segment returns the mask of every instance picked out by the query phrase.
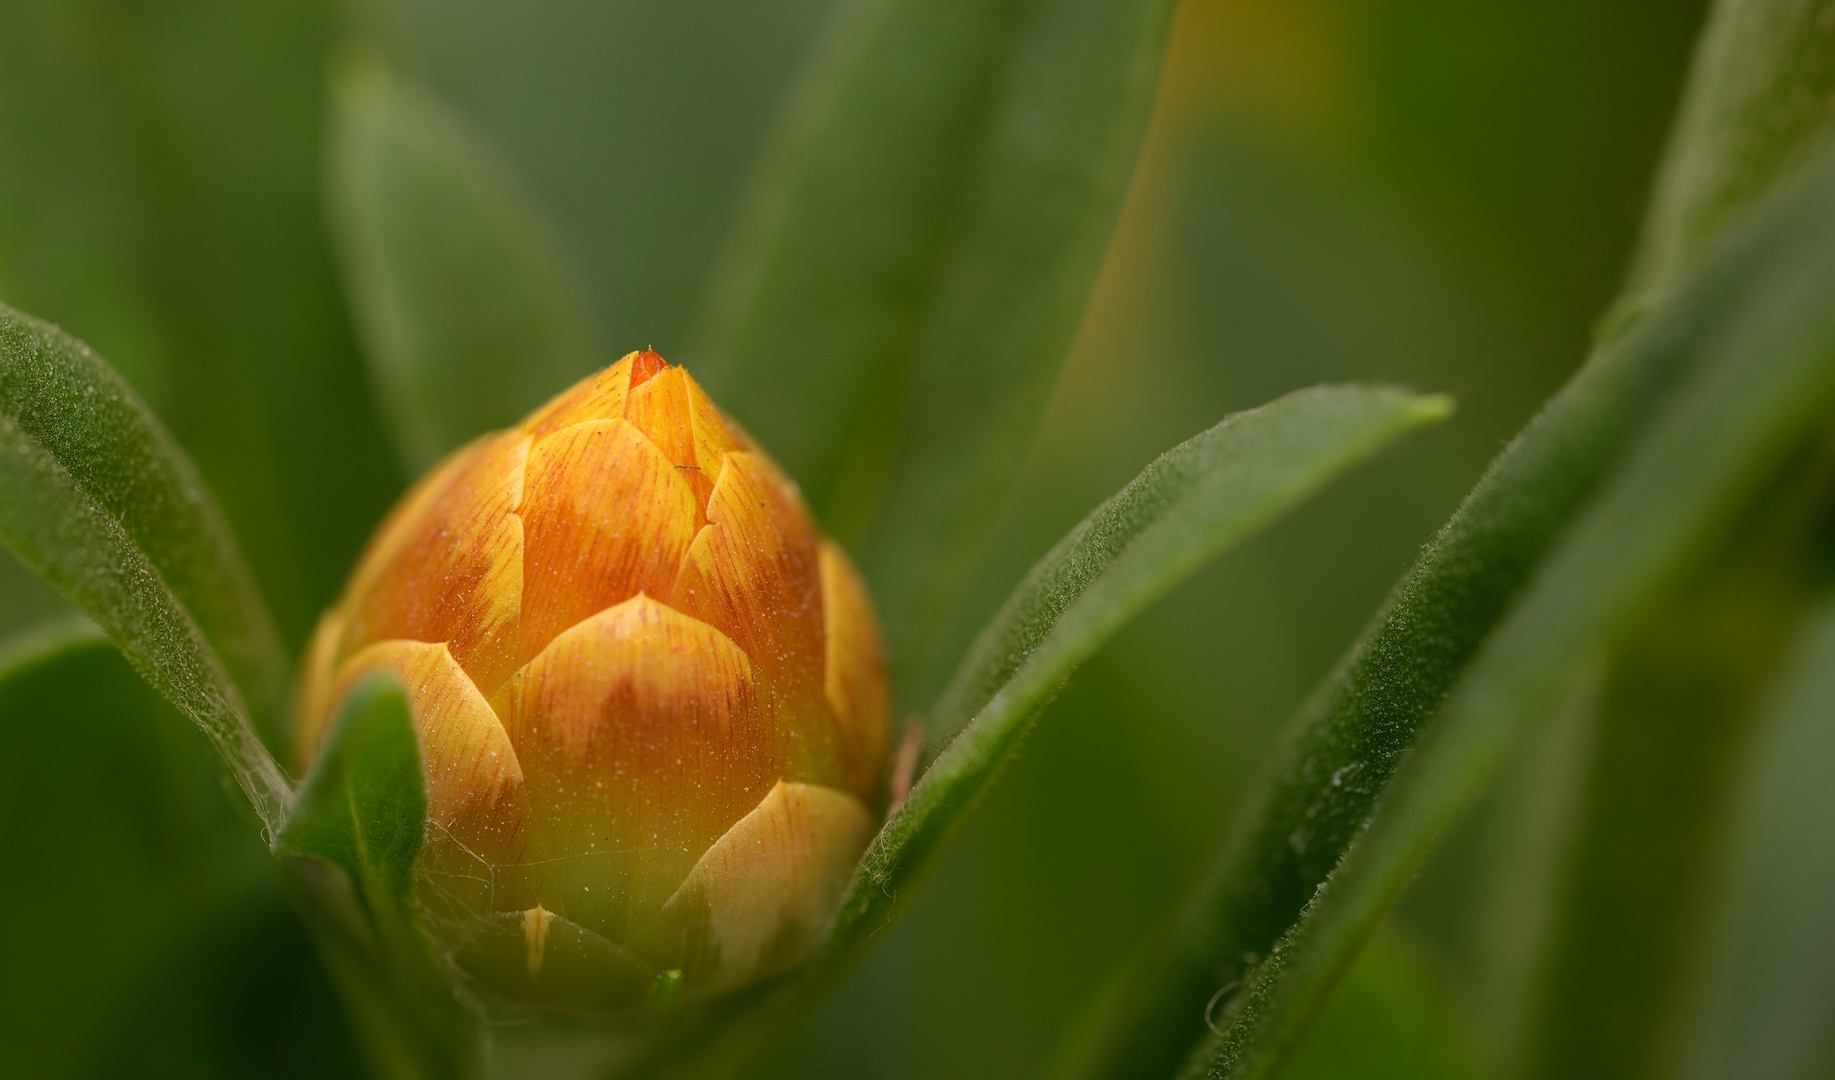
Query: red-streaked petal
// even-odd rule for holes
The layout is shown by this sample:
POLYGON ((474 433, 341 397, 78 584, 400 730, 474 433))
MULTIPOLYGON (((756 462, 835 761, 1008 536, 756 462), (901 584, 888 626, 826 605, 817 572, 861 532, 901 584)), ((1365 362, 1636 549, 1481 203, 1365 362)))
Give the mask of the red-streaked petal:
POLYGON ((622 417, 631 377, 633 362, 641 354, 632 352, 600 372, 585 379, 564 391, 532 414, 519 425, 519 430, 539 439, 577 423, 622 417))
POLYGON ((671 461, 694 494, 697 513, 696 528, 705 522, 704 511, 716 477, 702 470, 696 458, 694 430, 691 420, 687 377, 680 368, 667 368, 633 389, 627 399, 625 415, 671 461))

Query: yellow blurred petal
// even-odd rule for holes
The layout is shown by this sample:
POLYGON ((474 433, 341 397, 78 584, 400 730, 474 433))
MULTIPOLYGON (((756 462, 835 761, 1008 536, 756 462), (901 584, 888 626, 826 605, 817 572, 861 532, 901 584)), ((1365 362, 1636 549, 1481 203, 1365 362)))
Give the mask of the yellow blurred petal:
POLYGON ((343 650, 346 656, 371 643, 394 639, 449 643, 454 657, 487 691, 506 677, 520 659, 515 648, 522 595, 522 527, 516 516, 522 497, 531 439, 518 434, 487 438, 466 451, 443 487, 431 493, 417 515, 404 520, 401 536, 383 567, 368 581, 355 581, 344 608, 348 621, 343 650))
POLYGON ((779 782, 757 806, 708 849, 636 943, 636 950, 660 968, 682 968, 692 993, 715 994, 792 967, 806 956, 831 918, 871 831, 872 822, 862 802, 848 794, 825 786, 779 782))
POLYGON ((694 531, 695 511, 692 493, 670 461, 636 428, 622 419, 575 424, 536 443, 530 455, 521 517, 524 541, 522 575, 522 660, 535 655, 565 629, 640 592, 667 596, 694 531))
POLYGON ((782 771, 782 741, 750 660, 729 639, 709 626, 641 594, 575 626, 560 635, 514 679, 510 732, 528 783, 533 825, 528 869, 532 907, 536 902, 616 941, 654 914, 709 845, 758 802, 782 771))
POLYGON ((831 541, 824 540, 819 547, 825 634, 825 695, 834 712, 845 752, 846 789, 864 797, 878 778, 888 739, 888 695, 883 648, 874 612, 863 582, 843 551, 831 541))

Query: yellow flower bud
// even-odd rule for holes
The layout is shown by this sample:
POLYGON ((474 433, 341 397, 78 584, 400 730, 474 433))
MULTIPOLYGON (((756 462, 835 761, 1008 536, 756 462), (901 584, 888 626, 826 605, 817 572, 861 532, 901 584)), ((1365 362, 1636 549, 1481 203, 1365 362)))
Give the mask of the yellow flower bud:
POLYGON ((416 886, 435 935, 464 971, 501 997, 609 1010, 631 1005, 663 972, 679 971, 688 993, 715 994, 793 966, 815 941, 871 832, 887 741, 884 659, 865 588, 842 551, 818 534, 795 488, 684 372, 650 352, 634 353, 558 397, 510 431, 488 435, 457 451, 411 490, 382 525, 309 647, 299 690, 296 756, 304 768, 345 692, 366 673, 386 670, 401 679, 413 704, 428 784, 429 828, 416 886))

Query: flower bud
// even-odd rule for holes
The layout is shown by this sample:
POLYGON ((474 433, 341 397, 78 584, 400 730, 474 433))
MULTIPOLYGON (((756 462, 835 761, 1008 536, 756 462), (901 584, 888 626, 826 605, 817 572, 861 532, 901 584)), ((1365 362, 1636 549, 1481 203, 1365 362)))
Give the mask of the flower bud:
POLYGON ((485 436, 456 452, 408 492, 371 541, 340 600, 321 620, 301 673, 296 752, 304 767, 347 689, 375 670, 398 676, 413 706, 427 780, 429 832, 417 869, 417 893, 434 937, 462 972, 502 998, 602 1010, 632 1005, 667 971, 692 994, 716 994, 790 967, 814 944, 872 830, 887 740, 884 658, 868 597, 846 555, 818 533, 795 488, 684 372, 649 351, 632 354, 564 393, 511 430, 485 436))

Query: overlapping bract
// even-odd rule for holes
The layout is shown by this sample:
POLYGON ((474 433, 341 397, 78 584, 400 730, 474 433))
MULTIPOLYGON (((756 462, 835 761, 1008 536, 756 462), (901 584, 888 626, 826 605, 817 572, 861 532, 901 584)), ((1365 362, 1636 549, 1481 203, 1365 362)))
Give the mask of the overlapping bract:
POLYGON ((863 586, 842 551, 818 534, 793 485, 715 408, 688 374, 648 352, 634 353, 560 396, 513 429, 471 442, 421 480, 383 524, 309 648, 299 692, 296 755, 305 766, 342 694, 367 672, 388 671, 403 681, 413 702, 428 782, 429 832, 418 887, 431 922, 458 965, 501 996, 610 1010, 636 1002, 660 972, 681 968, 690 992, 717 993, 793 965, 815 940, 870 833, 885 754, 887 696, 878 630, 863 586))

